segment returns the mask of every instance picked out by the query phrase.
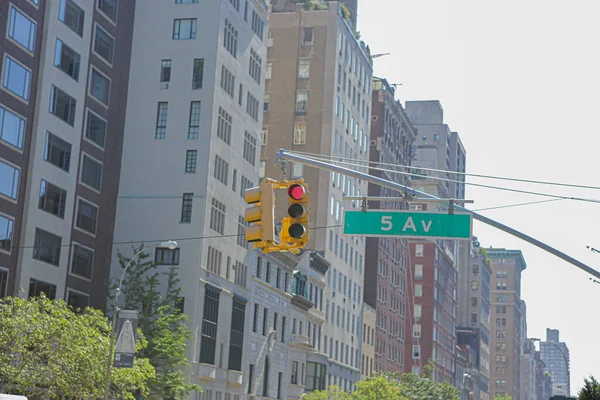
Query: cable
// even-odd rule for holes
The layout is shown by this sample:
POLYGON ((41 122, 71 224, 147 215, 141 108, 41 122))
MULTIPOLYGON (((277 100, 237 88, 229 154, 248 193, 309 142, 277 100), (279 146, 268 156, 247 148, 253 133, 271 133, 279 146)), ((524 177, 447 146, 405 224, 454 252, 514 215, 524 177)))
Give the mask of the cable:
POLYGON ((472 210, 471 211, 477 212, 490 210, 506 208, 522 206, 536 204, 566 200, 564 199, 548 199, 550 200, 545 200, 530 202, 519 203, 507 205, 490 207, 472 210))
MULTIPOLYGON (((379 171, 392 173, 411 176, 412 177, 420 177, 428 179, 438 180, 485 188, 527 194, 560 199, 564 199, 596 203, 600 203, 600 199, 595 199, 575 197, 557 195, 553 194, 529 191, 517 189, 496 186, 473 183, 461 181, 445 178, 425 175, 388 169, 373 167, 369 167, 369 169, 379 171)), ((329 161, 331 163, 357 167, 354 162, 345 162, 332 160, 328 160, 317 157, 307 157, 315 160, 316 161, 329 161)))
MULTIPOLYGON (((163 239, 145 240, 121 241, 101 244, 97 245, 96 248, 106 246, 106 247, 124 244, 152 243, 161 242, 169 240, 178 241, 199 240, 214 239, 218 239, 230 237, 235 237, 242 236, 245 234, 232 234, 228 235, 216 235, 208 236, 188 237, 163 239)), ((342 223, 337 225, 332 225, 328 226, 318 227, 309 228, 309 230, 323 229, 341 227, 342 223)), ((44 246, 37 246, 34 245, 30 246, 14 246, 10 249, 18 249, 35 248, 46 247, 44 246)), ((73 244, 61 244, 60 247, 71 247, 73 244)))
POLYGON ((476 177, 490 179, 504 180, 517 182, 539 184, 546 185, 567 187, 587 189, 600 190, 600 186, 582 185, 565 183, 515 178, 481 174, 469 173, 449 170, 445 170, 422 167, 401 165, 374 161, 360 160, 354 160, 350 158, 324 155, 305 152, 291 151, 289 152, 312 157, 320 157, 330 159, 334 159, 354 161, 357 163, 368 164, 372 164, 384 166, 390 166, 407 169, 417 168, 426 171, 437 172, 441 172, 450 174, 476 177))

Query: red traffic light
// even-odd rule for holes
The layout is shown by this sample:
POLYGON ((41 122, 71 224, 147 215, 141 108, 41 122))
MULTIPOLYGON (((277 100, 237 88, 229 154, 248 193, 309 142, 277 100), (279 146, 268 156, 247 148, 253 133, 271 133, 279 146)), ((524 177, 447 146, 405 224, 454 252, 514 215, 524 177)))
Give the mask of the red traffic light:
POLYGON ((292 184, 288 189, 288 194, 292 199, 297 200, 301 200, 305 194, 306 192, 303 186, 299 184, 292 184))

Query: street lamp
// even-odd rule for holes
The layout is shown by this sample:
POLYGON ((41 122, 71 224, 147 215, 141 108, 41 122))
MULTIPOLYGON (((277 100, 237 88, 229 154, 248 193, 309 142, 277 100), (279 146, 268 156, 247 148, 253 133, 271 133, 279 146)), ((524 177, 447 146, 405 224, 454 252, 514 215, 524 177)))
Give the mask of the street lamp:
POLYGON ((121 291, 121 287, 126 273, 132 262, 145 251, 153 247, 163 247, 172 250, 176 249, 178 245, 176 241, 169 240, 164 242, 152 244, 145 246, 132 257, 126 265, 123 271, 116 289, 113 314, 110 339, 109 351, 105 381, 105 400, 109 400, 110 379, 113 361, 112 356, 116 332, 117 314, 119 310, 118 306, 118 302, 121 291))

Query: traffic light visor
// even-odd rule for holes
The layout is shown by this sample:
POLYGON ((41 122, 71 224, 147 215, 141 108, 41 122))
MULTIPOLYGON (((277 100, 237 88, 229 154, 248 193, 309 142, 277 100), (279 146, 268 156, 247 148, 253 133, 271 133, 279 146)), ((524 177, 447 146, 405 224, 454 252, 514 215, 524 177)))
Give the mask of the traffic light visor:
POLYGON ((288 189, 288 196, 295 200, 301 200, 304 196, 306 192, 305 188, 302 185, 298 184, 292 184, 288 189))

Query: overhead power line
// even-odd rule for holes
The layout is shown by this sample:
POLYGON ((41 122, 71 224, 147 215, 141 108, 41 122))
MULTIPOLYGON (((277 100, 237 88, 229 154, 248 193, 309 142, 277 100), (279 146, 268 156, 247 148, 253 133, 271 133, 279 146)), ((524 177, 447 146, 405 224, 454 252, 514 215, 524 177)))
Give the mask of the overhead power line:
MULTIPOLYGON (((456 183, 472 186, 519 193, 553 198, 558 199, 572 200, 595 203, 600 203, 600 199, 595 199, 558 195, 554 194, 530 191, 504 187, 474 183, 433 176, 425 175, 402 171, 392 170, 394 169, 381 168, 369 166, 368 168, 374 170, 396 174, 411 176, 456 183)), ((313 159, 317 161, 326 161, 334 164, 357 167, 362 167, 353 161, 351 162, 338 161, 334 159, 304 155, 305 157, 313 159)))
POLYGON ((584 185, 566 183, 546 181, 517 178, 480 174, 438 169, 422 167, 402 165, 363 160, 354 160, 350 158, 316 154, 316 153, 299 152, 295 151, 293 153, 304 155, 308 157, 318 157, 330 160, 336 160, 353 161, 359 164, 389 166, 398 168, 411 169, 417 168, 425 171, 446 173, 450 174, 475 177, 489 179, 502 180, 525 183, 529 183, 562 187, 578 188, 585 189, 600 190, 600 186, 584 185))

